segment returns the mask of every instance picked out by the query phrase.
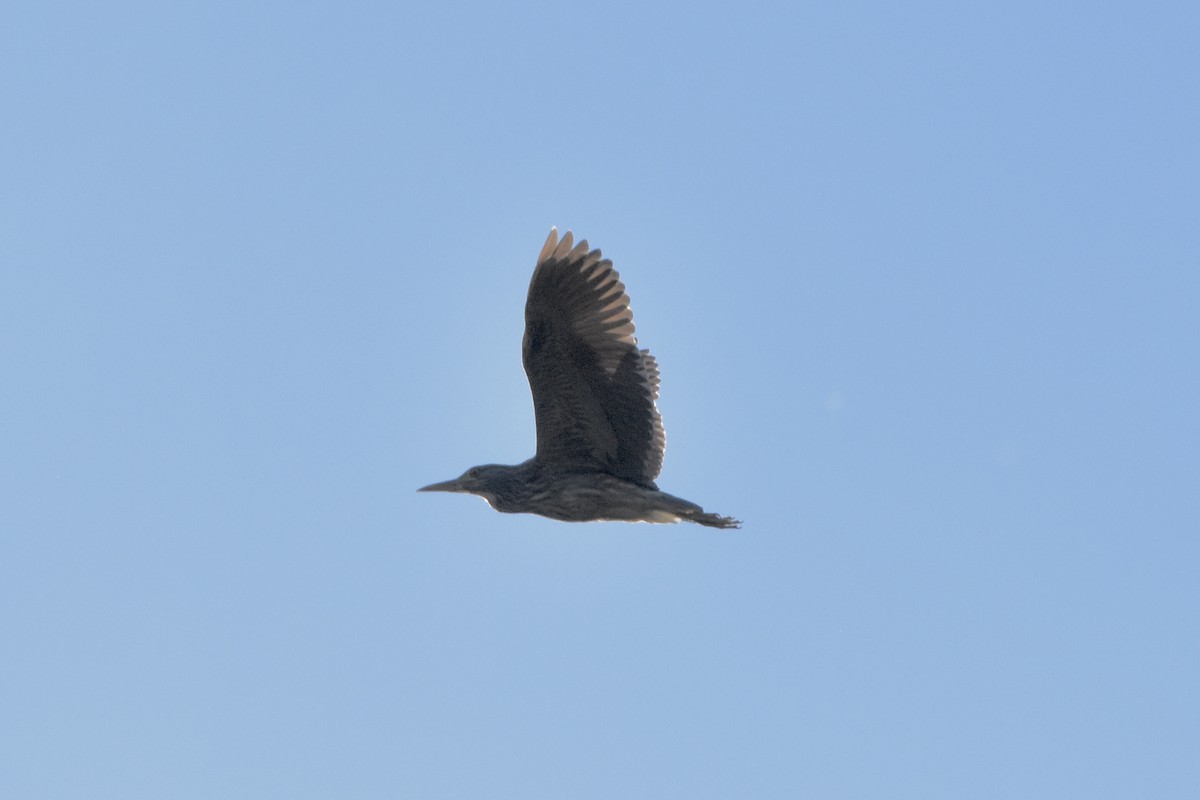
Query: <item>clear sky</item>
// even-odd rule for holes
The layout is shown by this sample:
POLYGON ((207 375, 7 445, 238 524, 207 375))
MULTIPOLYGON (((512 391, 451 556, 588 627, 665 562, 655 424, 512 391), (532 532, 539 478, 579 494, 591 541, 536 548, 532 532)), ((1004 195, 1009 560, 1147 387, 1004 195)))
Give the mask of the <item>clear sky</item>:
POLYGON ((3 798, 1200 798, 1200 55, 1196 3, 411 4, 403 3, 10 3, 0 15, 0 790, 3 798), (746 523, 742 530, 554 521, 495 513, 477 498, 414 492, 478 463, 523 461, 535 447, 531 405, 520 359, 524 296, 536 255, 552 224, 605 250, 629 287, 640 343, 659 357, 668 447, 661 487, 746 523))

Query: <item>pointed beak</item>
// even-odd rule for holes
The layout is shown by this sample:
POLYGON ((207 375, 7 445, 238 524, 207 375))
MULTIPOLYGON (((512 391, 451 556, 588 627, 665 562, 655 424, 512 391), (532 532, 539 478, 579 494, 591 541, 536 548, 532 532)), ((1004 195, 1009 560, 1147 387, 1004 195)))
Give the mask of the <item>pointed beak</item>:
POLYGON ((432 484, 418 489, 421 492, 459 492, 464 491, 460 485, 459 480, 455 479, 432 484))

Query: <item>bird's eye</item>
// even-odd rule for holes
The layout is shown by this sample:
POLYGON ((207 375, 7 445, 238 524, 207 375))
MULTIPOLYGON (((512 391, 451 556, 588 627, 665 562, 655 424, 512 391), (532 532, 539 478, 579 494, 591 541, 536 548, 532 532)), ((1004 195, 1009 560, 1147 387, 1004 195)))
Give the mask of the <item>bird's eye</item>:
POLYGON ((471 468, 468 472, 468 477, 475 478, 479 477, 480 472, 478 468, 471 468))

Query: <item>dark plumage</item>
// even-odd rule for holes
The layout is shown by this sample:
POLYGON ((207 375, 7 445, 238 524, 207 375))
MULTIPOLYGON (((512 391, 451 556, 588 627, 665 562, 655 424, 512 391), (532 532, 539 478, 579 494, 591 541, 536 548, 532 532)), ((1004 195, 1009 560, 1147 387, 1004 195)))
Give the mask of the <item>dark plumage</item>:
POLYGON ((563 521, 609 520, 673 522, 681 519, 717 528, 739 527, 737 520, 703 511, 699 506, 658 490, 654 481, 660 471, 665 449, 665 432, 655 404, 660 381, 657 363, 649 351, 638 348, 628 295, 610 261, 581 241, 574 247, 571 231, 560 240, 553 228, 538 258, 527 297, 523 361, 532 391, 537 431, 536 456, 516 466, 488 465, 472 468, 457 479, 423 487, 420 491, 468 492, 482 496, 498 511, 534 513, 563 521))

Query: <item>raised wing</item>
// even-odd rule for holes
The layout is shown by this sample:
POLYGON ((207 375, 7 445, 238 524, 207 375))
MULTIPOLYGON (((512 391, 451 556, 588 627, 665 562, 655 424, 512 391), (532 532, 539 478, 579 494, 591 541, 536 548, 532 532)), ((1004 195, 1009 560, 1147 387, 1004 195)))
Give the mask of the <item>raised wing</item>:
POLYGON ((574 246, 571 231, 559 241, 556 229, 552 229, 540 254, 531 282, 526 307, 526 327, 523 343, 523 361, 533 395, 537 433, 537 460, 583 470, 600 470, 651 488, 661 468, 665 445, 665 433, 655 404, 660 380, 656 361, 647 350, 638 349, 628 296, 610 260, 602 258, 599 250, 588 250, 586 239, 574 246))

